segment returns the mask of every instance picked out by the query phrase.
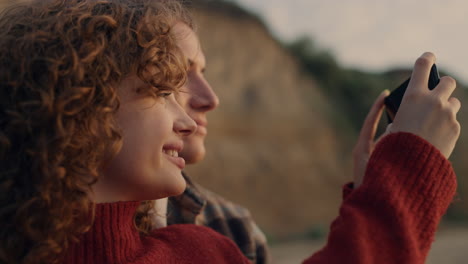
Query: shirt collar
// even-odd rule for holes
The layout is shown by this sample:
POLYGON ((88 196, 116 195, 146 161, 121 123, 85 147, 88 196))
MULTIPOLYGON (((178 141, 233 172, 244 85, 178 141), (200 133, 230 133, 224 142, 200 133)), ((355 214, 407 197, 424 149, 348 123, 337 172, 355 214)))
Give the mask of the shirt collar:
MULTIPOLYGON (((196 183, 194 183, 186 173, 182 172, 184 179, 186 180, 187 186, 183 194, 174 197, 170 197, 169 201, 175 205, 172 206, 172 210, 177 210, 173 208, 183 210, 184 218, 185 219, 192 223, 194 223, 197 216, 201 213, 207 202, 206 199, 199 188, 198 188, 196 183)), ((170 217, 172 212, 168 211, 170 217)))

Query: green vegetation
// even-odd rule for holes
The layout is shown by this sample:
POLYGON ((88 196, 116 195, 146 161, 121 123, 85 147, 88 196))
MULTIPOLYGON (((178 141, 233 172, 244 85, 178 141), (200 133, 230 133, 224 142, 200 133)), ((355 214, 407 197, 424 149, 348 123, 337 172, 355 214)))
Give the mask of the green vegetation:
POLYGON ((302 66, 304 71, 318 81, 320 87, 326 95, 336 103, 338 112, 342 114, 348 119, 350 124, 355 131, 359 131, 361 124, 374 100, 380 92, 386 89, 391 90, 397 86, 401 80, 396 81, 390 74, 384 73, 373 73, 365 72, 353 69, 345 69, 339 65, 331 52, 318 48, 310 38, 303 37, 285 46, 302 66))

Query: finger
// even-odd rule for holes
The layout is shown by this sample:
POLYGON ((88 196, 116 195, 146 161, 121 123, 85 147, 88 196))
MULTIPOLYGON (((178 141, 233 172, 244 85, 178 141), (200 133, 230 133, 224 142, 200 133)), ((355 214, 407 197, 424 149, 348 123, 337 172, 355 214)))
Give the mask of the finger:
POLYGON ((452 109, 455 113, 458 113, 461 107, 461 103, 457 98, 453 97, 452 97, 448 99, 448 101, 452 109))
POLYGON ((445 76, 440 79, 440 83, 437 86, 433 91, 439 96, 440 96, 443 101, 448 100, 456 88, 456 82, 453 78, 448 76, 445 76))
POLYGON ((373 105, 364 122, 360 135, 360 141, 366 142, 373 141, 377 130, 378 124, 380 120, 383 111, 384 105, 384 99, 388 96, 390 92, 388 90, 384 90, 378 97, 375 101, 373 105))
POLYGON ((426 91, 428 86, 428 82, 430 73, 430 70, 436 59, 434 53, 426 52, 419 57, 416 61, 413 70, 410 82, 408 87, 408 91, 416 90, 421 91, 426 91))

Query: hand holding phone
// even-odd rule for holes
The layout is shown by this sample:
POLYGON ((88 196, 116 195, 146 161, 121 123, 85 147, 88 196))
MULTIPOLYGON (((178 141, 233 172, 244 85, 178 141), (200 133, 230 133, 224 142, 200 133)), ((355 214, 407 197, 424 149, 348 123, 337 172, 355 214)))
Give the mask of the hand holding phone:
MULTIPOLYGON (((384 102, 386 107, 386 112, 388 120, 388 123, 392 123, 399 108, 411 78, 409 78, 398 87, 393 91, 392 91, 390 95, 386 97, 384 102)), ((440 82, 440 77, 437 68, 434 63, 431 69, 429 77, 428 86, 429 90, 433 90, 440 82)))
POLYGON ((431 68, 435 62, 435 56, 431 53, 424 53, 416 62, 407 89, 396 114, 390 127, 387 133, 404 132, 412 133, 419 136, 430 143, 439 150, 447 158, 450 156, 459 137, 460 133, 460 125, 457 119, 457 114, 461 106, 460 100, 451 96, 456 88, 456 81, 452 78, 448 76, 441 77, 439 82, 433 90, 428 89, 429 82, 433 82, 432 87, 438 81, 434 82, 428 79, 431 74, 431 68))

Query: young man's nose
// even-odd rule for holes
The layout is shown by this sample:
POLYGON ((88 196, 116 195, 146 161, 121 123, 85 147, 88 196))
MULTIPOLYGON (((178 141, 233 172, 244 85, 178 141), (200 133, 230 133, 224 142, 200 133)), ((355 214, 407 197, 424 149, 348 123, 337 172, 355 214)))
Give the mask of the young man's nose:
POLYGON ((200 79, 192 83, 193 86, 191 90, 190 106, 195 109, 205 112, 210 111, 216 108, 219 104, 219 99, 215 92, 207 81, 203 79, 200 79))

